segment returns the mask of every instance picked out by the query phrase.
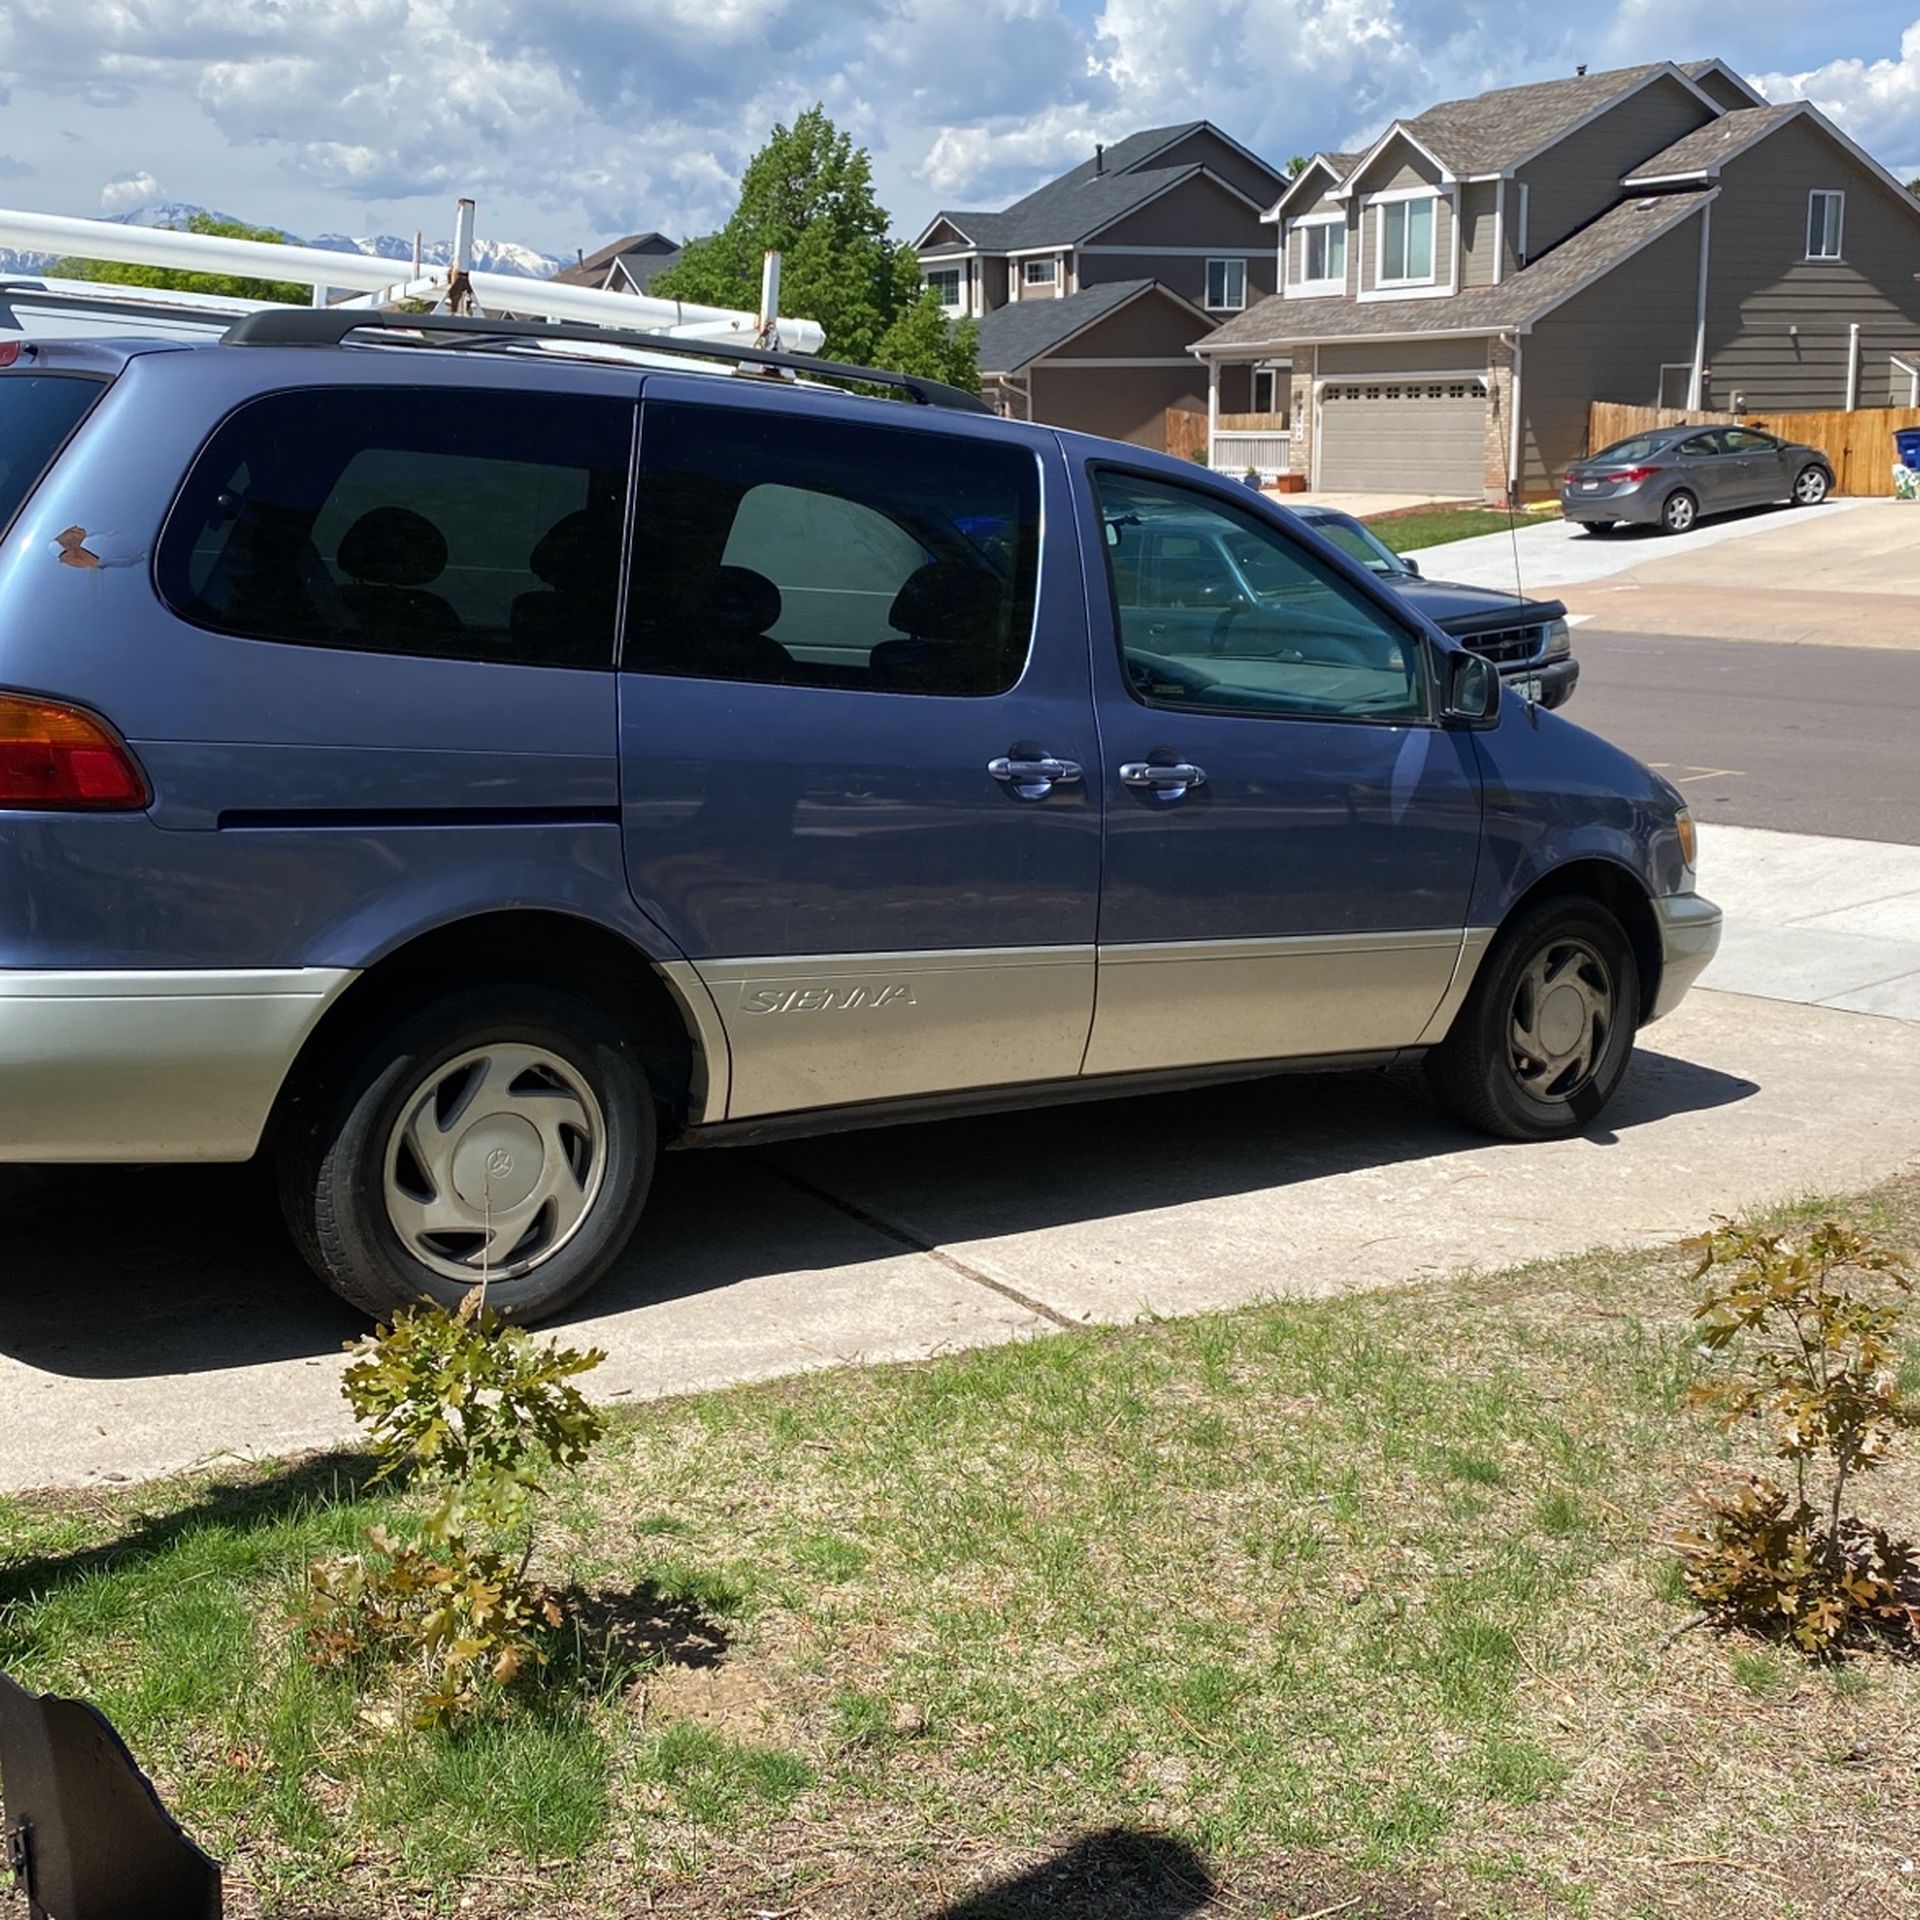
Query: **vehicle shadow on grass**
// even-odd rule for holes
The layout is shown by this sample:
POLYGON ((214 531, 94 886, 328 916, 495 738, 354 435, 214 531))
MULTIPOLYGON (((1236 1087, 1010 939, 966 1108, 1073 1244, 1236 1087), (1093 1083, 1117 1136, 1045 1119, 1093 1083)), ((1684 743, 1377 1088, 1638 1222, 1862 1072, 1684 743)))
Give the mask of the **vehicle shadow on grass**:
MULTIPOLYGON (((1490 1175, 1512 1148, 1480 1140, 1437 1112, 1418 1075, 1400 1072, 1283 1077, 1143 1098, 1025 1109, 996 1116, 883 1129, 762 1149, 666 1154, 639 1235, 606 1279, 560 1323, 590 1322, 594 1341, 623 1343, 610 1318, 755 1282, 774 1313, 819 1291, 821 1277, 928 1246, 1074 1227, 1400 1165, 1482 1159, 1490 1175)), ((189 1375, 334 1354, 366 1324, 313 1279, 284 1236, 269 1181, 255 1167, 146 1169, 0 1169, 0 1353, 56 1376, 102 1379, 189 1375)), ((1754 1082, 1645 1050, 1589 1143, 1607 1151, 1650 1122, 1739 1103, 1759 1091, 1754 1082)))

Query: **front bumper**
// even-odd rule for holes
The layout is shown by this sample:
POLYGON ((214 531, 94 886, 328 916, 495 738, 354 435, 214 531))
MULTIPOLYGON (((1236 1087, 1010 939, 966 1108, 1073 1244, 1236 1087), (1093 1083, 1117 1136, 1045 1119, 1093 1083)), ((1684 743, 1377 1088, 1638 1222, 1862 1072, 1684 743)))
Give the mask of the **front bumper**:
POLYGON ((1654 900, 1662 953, 1659 989, 1645 1019, 1655 1021, 1673 1010, 1716 955, 1721 939, 1724 914, 1715 904, 1692 893, 1660 897, 1654 900))
POLYGON ((255 1151, 276 1096, 299 1049, 327 1008, 355 976, 350 970, 308 969, 126 972, 0 971, 0 1162, 111 1162, 244 1161, 255 1151))
POLYGON ((1534 695, 1536 704, 1554 710, 1566 704, 1577 686, 1580 670, 1578 662, 1570 658, 1563 658, 1537 666, 1517 665, 1500 669, 1503 683, 1534 683, 1538 690, 1534 695))

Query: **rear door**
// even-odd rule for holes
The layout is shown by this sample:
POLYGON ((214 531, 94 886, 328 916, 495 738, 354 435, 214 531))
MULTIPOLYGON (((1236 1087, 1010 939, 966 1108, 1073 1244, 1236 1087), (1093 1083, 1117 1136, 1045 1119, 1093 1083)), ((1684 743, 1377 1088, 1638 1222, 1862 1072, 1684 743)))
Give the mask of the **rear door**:
POLYGON ((1092 1015, 1101 810, 1083 597, 1062 459, 1052 437, 954 412, 746 390, 748 382, 650 377, 643 398, 640 473, 620 689, 623 820, 631 888, 708 982, 730 1036, 732 1117, 1074 1076, 1080 1069, 1092 1015))
POLYGON ((1219 495, 1143 471, 1095 465, 1085 523, 1096 606, 1094 672, 1101 719, 1107 818, 1096 1017, 1088 1073, 1353 1053, 1410 1046, 1423 1038, 1455 975, 1480 842, 1481 787, 1470 737, 1432 722, 1432 648, 1418 628, 1269 520, 1219 495), (1131 554, 1178 535, 1210 554, 1216 588, 1177 608, 1152 604, 1131 554))

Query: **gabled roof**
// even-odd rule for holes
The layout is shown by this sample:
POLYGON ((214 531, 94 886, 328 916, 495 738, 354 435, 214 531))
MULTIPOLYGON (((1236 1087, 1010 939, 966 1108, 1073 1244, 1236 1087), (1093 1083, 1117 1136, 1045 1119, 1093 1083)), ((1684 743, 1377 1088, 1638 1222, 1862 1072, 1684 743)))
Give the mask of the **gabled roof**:
POLYGON ((1096 284, 1061 298, 1012 301, 988 313, 978 321, 978 364, 984 374, 1009 374, 1053 353, 1093 325, 1144 296, 1156 294, 1179 305, 1204 326, 1209 316, 1152 278, 1096 284))
POLYGON ((1499 285, 1465 290, 1449 298, 1369 302, 1346 300, 1290 300, 1274 295, 1230 321, 1200 343, 1202 353, 1249 347, 1281 347, 1294 343, 1363 338, 1395 338, 1425 334, 1474 334, 1525 329, 1686 220, 1717 196, 1717 187, 1642 197, 1618 205, 1499 285))
POLYGON ((1756 106, 1768 104, 1763 96, 1722 59, 1714 58, 1680 63, 1681 71, 1695 84, 1702 84, 1710 77, 1719 77, 1756 106))
POLYGON ((1323 178, 1336 187, 1352 173, 1361 155, 1355 152, 1321 150, 1312 155, 1287 183, 1274 203, 1262 216, 1263 221, 1279 221, 1283 209, 1301 187, 1316 177, 1323 178))
POLYGON ((1712 176, 1725 161, 1800 114, 1807 102, 1792 102, 1731 111, 1688 134, 1637 166, 1622 180, 1627 188, 1655 182, 1712 176))
POLYGON ((617 261, 628 276, 640 291, 653 276, 670 265, 680 252, 680 243, 657 231, 647 231, 615 241, 552 276, 556 281, 571 285, 604 286, 617 261))
MULTIPOLYGON (((1117 142, 998 213, 942 210, 921 230, 920 241, 943 220, 986 252, 1003 252, 1076 244, 1182 180, 1210 171, 1198 162, 1158 170, 1149 163, 1193 134, 1204 130, 1229 139, 1203 119, 1140 132, 1117 142)), ((1269 167, 1277 186, 1283 176, 1269 167)), ((1240 191, 1221 180, 1230 193, 1240 191)))

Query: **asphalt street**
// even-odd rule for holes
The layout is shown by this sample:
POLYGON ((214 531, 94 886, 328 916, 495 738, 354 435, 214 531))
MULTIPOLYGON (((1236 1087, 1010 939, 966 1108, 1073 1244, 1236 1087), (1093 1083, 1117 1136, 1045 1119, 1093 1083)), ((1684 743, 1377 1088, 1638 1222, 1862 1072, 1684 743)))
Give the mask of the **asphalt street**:
POLYGON ((1700 820, 1813 834, 1920 845, 1920 653, 1883 648, 1812 646, 1605 631, 1597 618, 1574 633, 1583 678, 1565 716, 1655 765, 1687 793, 1700 820))

